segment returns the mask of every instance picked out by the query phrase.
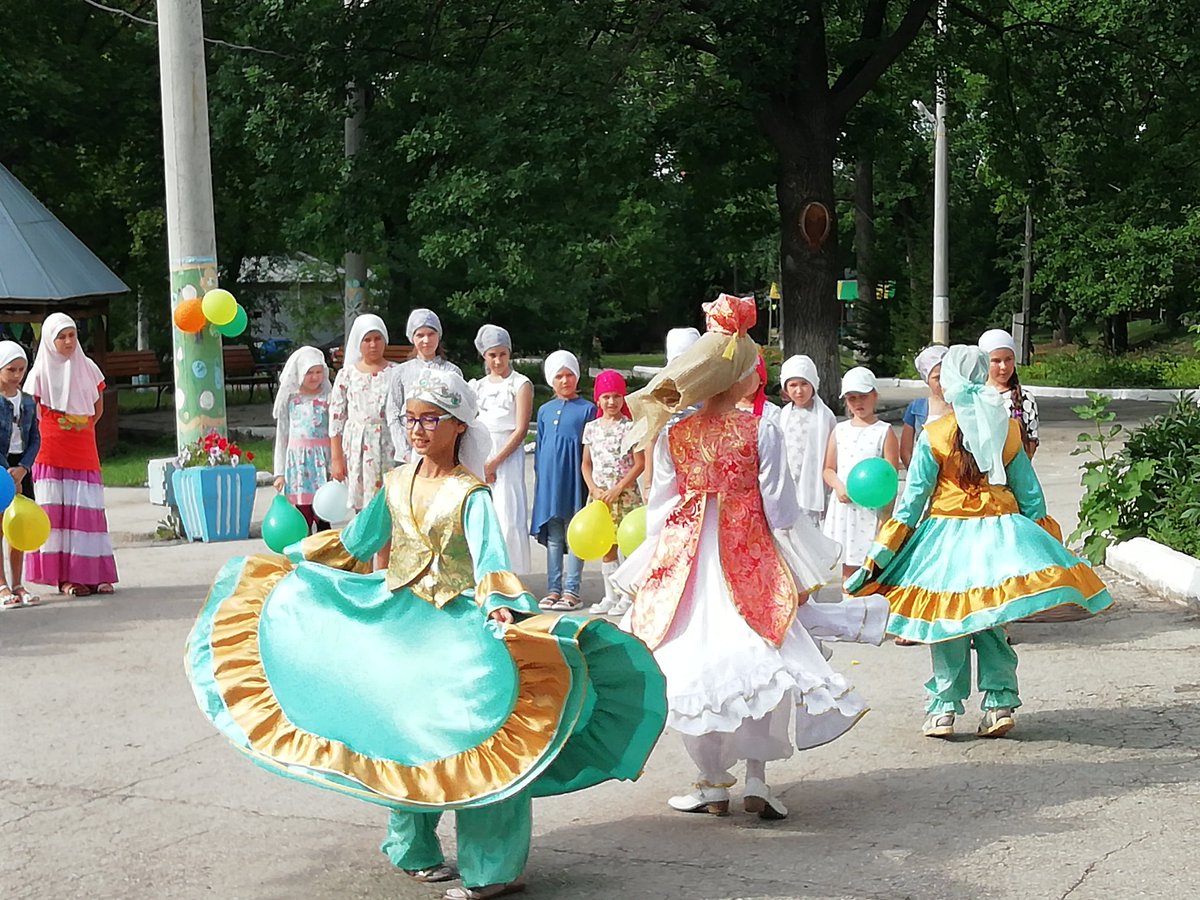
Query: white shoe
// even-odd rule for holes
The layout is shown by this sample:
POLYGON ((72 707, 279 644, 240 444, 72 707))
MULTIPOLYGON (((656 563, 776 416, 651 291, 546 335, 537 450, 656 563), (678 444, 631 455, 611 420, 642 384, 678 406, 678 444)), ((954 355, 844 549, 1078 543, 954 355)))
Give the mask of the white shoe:
POLYGON ((747 813, 756 814, 762 819, 773 820, 778 820, 786 818, 788 814, 788 809, 772 792, 769 786, 757 778, 746 778, 744 794, 744 808, 747 813))
POLYGON ((696 784, 690 794, 674 796, 668 799, 668 805, 675 810, 683 812, 696 812, 719 816, 727 816, 729 812, 729 793, 728 788, 711 786, 706 784, 696 784))
POLYGON ((606 597, 603 600, 591 606, 588 611, 591 615, 602 615, 609 614, 613 609, 614 605, 618 602, 616 597, 606 597))
POLYGON ((632 599, 626 595, 622 594, 619 600, 616 601, 608 612, 608 615, 619 617, 623 616, 630 608, 632 604, 632 599))

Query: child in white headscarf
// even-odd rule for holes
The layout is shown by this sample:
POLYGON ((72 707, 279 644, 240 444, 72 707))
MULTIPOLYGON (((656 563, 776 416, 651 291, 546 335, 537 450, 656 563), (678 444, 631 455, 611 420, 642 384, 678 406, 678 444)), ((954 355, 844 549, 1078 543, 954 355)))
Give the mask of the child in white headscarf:
POLYGON ((900 442, 900 459, 903 466, 907 468, 911 461, 915 443, 924 427, 949 412, 950 408, 943 395, 940 384, 940 365, 949 348, 941 345, 932 345, 922 350, 913 362, 921 378, 929 387, 929 396, 915 399, 908 404, 903 415, 900 442))
POLYGON ((396 366, 383 356, 389 338, 386 324, 377 315, 363 314, 354 320, 346 342, 344 366, 336 377, 330 397, 331 478, 347 483, 350 508, 360 511, 369 503, 382 484, 384 474, 393 467, 395 451, 386 417, 389 393, 396 366))
POLYGON ((978 347, 988 356, 989 364, 988 384, 998 391, 1004 399, 1010 415, 1020 425, 1023 445, 1031 460, 1040 444, 1039 426, 1040 420, 1036 399, 1021 386, 1017 371, 1015 342, 1010 333, 1002 329, 991 329, 980 336, 978 347))
POLYGON ((305 346, 299 349, 290 356, 282 371, 272 413, 277 422, 274 458, 275 489, 284 494, 303 514, 311 529, 323 530, 329 526, 317 517, 312 505, 315 492, 329 480, 331 455, 329 421, 329 404, 331 387, 324 355, 319 349, 305 346))
MULTIPOLYGON (((388 420, 395 449, 396 462, 405 462, 409 460, 410 446, 403 422, 406 398, 423 370, 428 369, 452 372, 461 379, 462 375, 460 368, 448 361, 441 343, 443 329, 439 317, 431 309, 417 308, 410 313, 406 325, 406 337, 413 344, 414 356, 400 364, 396 372, 388 402, 388 420)), ((478 471, 477 476, 482 478, 484 473, 478 471)))
POLYGON ((890 603, 889 633, 932 646, 933 676, 925 685, 930 697, 922 733, 927 737, 949 738, 971 688, 971 648, 975 650, 984 715, 977 732, 980 737, 1000 738, 1015 726, 1014 710, 1019 706, 1016 654, 1006 641, 1003 624, 1069 603, 1095 613, 1111 605, 1112 599, 1089 565, 1062 547, 1060 526, 1047 515, 1042 488, 1021 445, 1020 430, 997 391, 988 384, 988 359, 978 347, 954 346, 942 362, 941 385, 953 412, 928 425, 918 440, 903 495, 892 516, 881 529, 862 566, 845 584, 852 595, 883 594, 890 603))
POLYGON ((829 490, 824 481, 824 461, 829 438, 836 424, 835 416, 818 394, 820 381, 818 372, 812 359, 805 355, 795 355, 786 360, 781 367, 780 380, 784 394, 790 402, 782 408, 780 419, 790 475, 796 487, 797 499, 801 509, 815 526, 819 527, 825 511, 829 490))
MULTIPOLYGON (((6 453, 7 471, 13 482, 15 493, 34 499, 34 493, 31 474, 41 443, 36 404, 31 396, 22 392, 20 387, 27 370, 27 357, 23 348, 15 341, 0 341, 0 393, 5 405, 0 405, 0 450, 6 453)), ((26 590, 22 584, 24 553, 10 545, 9 552, 11 582, 5 580, 2 565, 0 561, 0 609, 36 605, 41 601, 38 596, 26 590)))
POLYGON ((478 418, 490 435, 491 451, 478 477, 491 486, 494 505, 508 547, 512 571, 520 575, 527 574, 531 568, 529 540, 529 510, 526 486, 524 445, 532 412, 533 388, 531 381, 511 366, 512 341, 508 331, 500 326, 484 324, 475 337, 475 347, 484 360, 486 375, 469 383, 478 401, 478 418))

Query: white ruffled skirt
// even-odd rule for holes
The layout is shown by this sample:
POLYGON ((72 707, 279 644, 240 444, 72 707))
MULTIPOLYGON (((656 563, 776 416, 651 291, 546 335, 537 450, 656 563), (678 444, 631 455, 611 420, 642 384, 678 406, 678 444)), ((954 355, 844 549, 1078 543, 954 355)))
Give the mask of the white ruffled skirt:
MULTIPOLYGON (((495 483, 491 487, 493 502, 510 558, 510 570, 516 575, 528 575, 531 569, 529 522, 530 518, 525 477, 526 460, 523 448, 517 448, 497 468, 495 483)), ((494 455, 511 438, 511 432, 490 432, 492 445, 491 451, 494 455)))
MULTIPOLYGON (((843 598, 838 580, 802 605, 782 644, 777 649, 750 628, 735 607, 720 564, 716 507, 709 507, 702 525, 696 565, 669 633, 653 654, 667 681, 668 725, 684 734, 690 752, 709 771, 725 770, 737 759, 771 760, 789 757, 794 747, 805 750, 831 741, 850 729, 868 709, 846 679, 829 665, 822 641, 882 642, 888 617, 888 605, 884 597, 843 598), (787 734, 794 719, 794 740, 787 734)), ((829 558, 830 543, 806 521, 791 530, 775 532, 776 544, 800 586, 809 587, 827 580, 838 560, 829 558)), ((630 586, 639 582, 654 550, 650 539, 617 571, 616 582, 630 586)), ((620 626, 630 631, 631 612, 620 626)))

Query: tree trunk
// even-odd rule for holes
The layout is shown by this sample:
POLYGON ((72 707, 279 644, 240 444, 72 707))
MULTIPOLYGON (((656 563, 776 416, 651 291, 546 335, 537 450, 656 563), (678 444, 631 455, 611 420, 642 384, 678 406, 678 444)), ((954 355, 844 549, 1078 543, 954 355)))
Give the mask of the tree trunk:
POLYGON ((840 304, 836 296, 837 228, 833 172, 835 136, 826 112, 828 92, 808 92, 772 106, 764 116, 764 128, 779 153, 777 200, 781 221, 780 257, 784 356, 805 353, 813 359, 820 377, 820 394, 832 407, 838 400, 841 371, 839 344, 840 304), (806 239, 801 218, 807 204, 818 203, 824 206, 829 228, 824 236, 811 233, 806 239))
POLYGON ((1071 342, 1071 320, 1069 311, 1066 305, 1064 304, 1058 306, 1057 314, 1058 320, 1058 325, 1054 335, 1055 342, 1060 346, 1067 344, 1071 342))

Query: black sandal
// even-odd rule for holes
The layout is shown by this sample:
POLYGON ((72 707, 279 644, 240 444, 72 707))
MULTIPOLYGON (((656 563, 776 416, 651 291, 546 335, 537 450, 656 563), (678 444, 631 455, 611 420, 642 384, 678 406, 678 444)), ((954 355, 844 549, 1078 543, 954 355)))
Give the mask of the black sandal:
POLYGON ((420 883, 434 883, 450 881, 458 877, 457 873, 445 864, 424 869, 414 870, 404 869, 404 873, 420 883))

